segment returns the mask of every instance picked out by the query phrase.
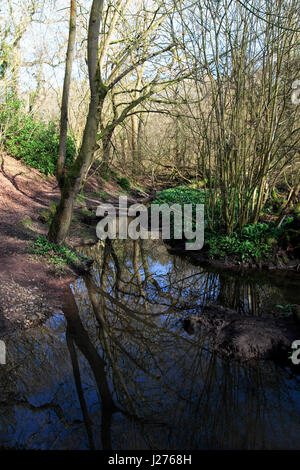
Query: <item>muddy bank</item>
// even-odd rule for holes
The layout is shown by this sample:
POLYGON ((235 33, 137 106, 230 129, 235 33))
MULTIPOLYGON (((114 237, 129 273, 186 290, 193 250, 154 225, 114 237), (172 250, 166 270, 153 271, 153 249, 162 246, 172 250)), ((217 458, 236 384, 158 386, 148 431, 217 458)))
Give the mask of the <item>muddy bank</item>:
POLYGON ((194 315, 184 320, 184 328, 190 334, 195 334, 203 328, 211 333, 211 347, 218 353, 225 357, 242 361, 248 361, 262 359, 287 359, 291 346, 292 342, 300 337, 300 331, 299 324, 293 317, 289 318, 270 318, 247 316, 243 316, 235 311, 220 305, 209 305, 204 307, 202 313, 198 315, 194 315))

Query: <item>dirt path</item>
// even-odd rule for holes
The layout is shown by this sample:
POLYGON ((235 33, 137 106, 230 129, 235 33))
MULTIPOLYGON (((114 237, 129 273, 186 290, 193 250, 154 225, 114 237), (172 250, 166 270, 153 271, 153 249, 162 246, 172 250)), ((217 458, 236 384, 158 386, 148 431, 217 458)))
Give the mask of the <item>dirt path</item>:
MULTIPOLYGON (((49 208, 51 201, 57 202, 60 194, 55 177, 46 177, 37 171, 24 165, 19 161, 5 154, 0 154, 0 338, 8 331, 17 327, 28 327, 41 321, 61 309, 66 286, 78 277, 69 267, 63 272, 59 271, 53 266, 47 264, 28 252, 30 246, 39 235, 47 235, 48 225, 42 223, 40 216, 42 211, 49 208)), ((105 182, 104 188, 95 172, 91 171, 84 188, 84 202, 80 201, 76 204, 67 244, 73 247, 80 245, 93 243, 97 241, 95 226, 85 223, 81 205, 92 214, 100 202, 99 194, 104 192, 110 197, 104 201, 114 203, 120 194, 120 189, 116 182, 105 182)), ((132 204, 145 197, 144 193, 136 195, 132 190, 132 197, 128 196, 128 203, 132 204)))
POLYGON ((75 278, 70 271, 60 275, 55 274, 55 270, 27 252, 31 241, 35 240, 38 236, 47 233, 48 226, 41 223, 38 218, 42 210, 48 208, 51 201, 56 201, 59 197, 59 190, 54 177, 44 177, 36 170, 27 167, 11 157, 1 154, 0 187, 0 335, 16 326, 27 327, 42 320, 60 309, 64 286, 75 278))

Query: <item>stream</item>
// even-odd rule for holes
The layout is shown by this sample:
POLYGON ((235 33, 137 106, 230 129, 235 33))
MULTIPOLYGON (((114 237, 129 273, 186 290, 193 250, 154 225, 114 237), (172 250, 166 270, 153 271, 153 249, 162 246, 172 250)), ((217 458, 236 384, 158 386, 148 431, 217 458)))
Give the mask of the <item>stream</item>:
POLYGON ((235 309, 242 315, 268 316, 279 310, 275 305, 300 304, 299 276, 262 273, 234 273, 212 270, 191 264, 183 258, 170 254, 161 240, 114 240, 81 250, 94 259, 92 278, 82 277, 66 288, 66 297, 62 310, 38 327, 12 333, 6 340, 7 364, 0 367, 0 449, 148 449, 167 450, 218 449, 300 449, 300 375, 294 369, 268 361, 259 361, 253 364, 226 360, 211 350, 209 334, 203 331, 192 334, 184 330, 183 319, 199 313, 204 305, 216 303, 235 309))

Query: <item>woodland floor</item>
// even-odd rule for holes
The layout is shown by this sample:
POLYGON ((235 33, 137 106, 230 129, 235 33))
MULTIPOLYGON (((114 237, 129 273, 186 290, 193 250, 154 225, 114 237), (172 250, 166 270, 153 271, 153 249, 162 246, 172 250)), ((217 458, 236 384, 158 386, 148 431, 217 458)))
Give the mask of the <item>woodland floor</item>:
MULTIPOLYGON (((49 208, 51 202, 57 202, 59 198, 59 190, 55 177, 45 177, 38 171, 24 165, 19 161, 3 153, 0 157, 0 304, 0 334, 17 327, 25 328, 41 322, 60 310, 66 286, 78 276, 69 268, 58 271, 54 265, 49 265, 35 255, 28 252, 30 246, 39 235, 46 235, 49 227, 39 219, 42 211, 49 208)), ((67 244, 73 247, 87 243, 96 242, 95 228, 81 223, 76 216, 77 207, 67 244)), ((100 201, 92 197, 93 192, 98 189, 96 179, 91 178, 85 188, 85 193, 92 196, 86 200, 86 207, 96 207, 100 201)), ((109 187, 107 191, 114 192, 117 188, 109 187)))

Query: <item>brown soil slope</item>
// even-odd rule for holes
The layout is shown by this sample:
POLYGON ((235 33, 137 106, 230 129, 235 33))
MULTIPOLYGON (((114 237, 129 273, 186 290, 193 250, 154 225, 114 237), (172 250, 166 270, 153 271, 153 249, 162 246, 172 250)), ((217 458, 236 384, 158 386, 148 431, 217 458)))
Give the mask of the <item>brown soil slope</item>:
POLYGON ((44 177, 36 170, 27 167, 11 157, 1 154, 0 159, 0 296, 0 333, 17 326, 26 327, 52 314, 60 308, 64 285, 73 278, 70 272, 57 276, 53 267, 48 266, 27 252, 31 242, 39 235, 47 233, 48 227, 39 221, 39 216, 42 210, 48 208, 51 201, 57 200, 59 196, 59 190, 54 177, 44 177))

